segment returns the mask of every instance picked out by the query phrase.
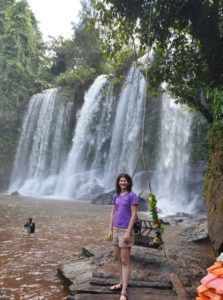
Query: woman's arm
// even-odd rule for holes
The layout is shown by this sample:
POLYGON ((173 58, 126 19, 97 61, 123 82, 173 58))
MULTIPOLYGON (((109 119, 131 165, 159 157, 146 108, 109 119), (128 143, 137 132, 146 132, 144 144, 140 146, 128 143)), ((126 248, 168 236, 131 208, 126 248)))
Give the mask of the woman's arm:
POLYGON ((138 205, 131 205, 131 217, 127 231, 124 237, 124 239, 127 243, 130 239, 131 232, 132 230, 136 219, 137 213, 138 205))
POLYGON ((130 234, 133 228, 137 215, 138 205, 131 205, 131 217, 127 231, 130 234))
POLYGON ((110 216, 109 230, 109 234, 107 235, 109 235, 109 239, 112 240, 113 236, 113 225, 115 210, 115 204, 114 206, 113 204, 112 209, 110 216))

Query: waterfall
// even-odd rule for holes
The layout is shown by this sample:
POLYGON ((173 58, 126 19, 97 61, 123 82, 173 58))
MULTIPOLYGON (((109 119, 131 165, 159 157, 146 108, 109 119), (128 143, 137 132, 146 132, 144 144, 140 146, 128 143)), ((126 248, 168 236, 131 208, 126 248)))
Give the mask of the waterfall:
POLYGON ((187 182, 189 174, 190 144, 192 114, 187 112, 184 106, 177 104, 164 93, 161 100, 162 104, 161 113, 161 121, 158 156, 156 168, 156 173, 154 180, 154 189, 156 196, 157 194, 158 206, 164 214, 173 214, 179 211, 191 212, 193 207, 193 199, 190 198, 190 192, 187 188, 187 182))
POLYGON ((98 77, 85 95, 85 102, 81 111, 74 135, 72 148, 68 158, 66 167, 60 175, 56 189, 55 194, 64 197, 80 199, 88 199, 102 192, 113 188, 115 178, 119 172, 127 172, 131 174, 136 163, 140 145, 137 141, 140 139, 143 113, 143 102, 145 95, 145 80, 139 69, 134 64, 128 72, 119 97, 114 102, 113 87, 113 83, 104 76, 98 77))
MULTIPOLYGON (((136 64, 133 64, 119 87, 115 87, 111 76, 100 75, 93 83, 85 94, 84 102, 80 111, 74 115, 71 102, 66 104, 62 100, 58 89, 51 89, 32 97, 25 115, 13 169, 9 191, 17 190, 24 195, 47 196, 67 199, 84 200, 88 201, 96 197, 100 194, 114 189, 115 178, 120 173, 124 172, 132 175, 138 162, 141 144, 142 124, 146 91, 145 79, 136 64), (72 119, 76 121, 72 141, 68 133, 72 119), (67 147, 71 144, 70 151, 67 147)), ((164 93, 161 99, 146 98, 145 154, 147 161, 152 160, 153 169, 149 170, 151 178, 152 188, 158 199, 158 206, 164 214, 175 213, 179 211, 192 212, 197 192, 190 191, 188 187, 190 150, 190 140, 192 115, 186 112, 184 106, 177 104, 164 93)), ((134 192, 148 191, 148 183, 145 179, 145 171, 140 161, 134 181, 134 192)))
POLYGON ((111 148, 108 159, 106 169, 106 187, 111 189, 114 185, 114 181, 118 173, 127 173, 132 174, 136 166, 139 154, 141 143, 142 119, 143 119, 145 94, 145 80, 139 69, 133 65, 130 70, 126 78, 126 82, 123 88, 119 99, 115 117, 114 125, 112 133, 111 148))
POLYGON ((66 166, 59 176, 55 192, 55 194, 61 197, 70 198, 90 197, 88 196, 92 193, 100 192, 104 189, 100 182, 101 176, 103 176, 103 169, 107 159, 108 147, 111 135, 112 117, 112 112, 114 103, 112 94, 113 86, 108 80, 106 76, 101 75, 94 82, 85 95, 85 100, 79 116, 73 138, 72 148, 67 159, 66 166))
POLYGON ((15 161, 10 183, 9 191, 19 190, 20 193, 26 195, 38 195, 52 193, 52 186, 57 174, 61 168, 66 156, 66 147, 63 138, 67 129, 68 125, 67 123, 70 105, 62 103, 58 94, 58 89, 49 89, 43 93, 34 95, 31 99, 23 122, 22 132, 17 149, 15 161))

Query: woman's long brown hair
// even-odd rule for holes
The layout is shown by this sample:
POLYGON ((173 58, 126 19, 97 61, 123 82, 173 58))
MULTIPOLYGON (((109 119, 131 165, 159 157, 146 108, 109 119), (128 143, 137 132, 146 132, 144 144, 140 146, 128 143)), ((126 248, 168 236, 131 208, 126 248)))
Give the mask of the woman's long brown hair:
POLYGON ((132 188, 132 177, 131 179, 130 175, 126 174, 122 174, 118 175, 118 176, 116 180, 116 192, 118 196, 121 192, 121 189, 119 185, 120 178, 122 177, 126 179, 128 183, 127 190, 129 192, 131 192, 132 188))

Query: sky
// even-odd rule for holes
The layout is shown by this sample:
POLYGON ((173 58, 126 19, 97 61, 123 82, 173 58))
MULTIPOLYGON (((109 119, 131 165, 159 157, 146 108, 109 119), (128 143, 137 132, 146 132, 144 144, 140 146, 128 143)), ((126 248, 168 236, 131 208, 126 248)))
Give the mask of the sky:
POLYGON ((77 21, 78 14, 81 6, 79 0, 28 0, 29 5, 39 23, 39 28, 43 35, 44 40, 47 40, 47 36, 52 35, 50 36, 57 37, 61 35, 67 38, 71 37, 72 33, 72 27, 71 22, 77 21))

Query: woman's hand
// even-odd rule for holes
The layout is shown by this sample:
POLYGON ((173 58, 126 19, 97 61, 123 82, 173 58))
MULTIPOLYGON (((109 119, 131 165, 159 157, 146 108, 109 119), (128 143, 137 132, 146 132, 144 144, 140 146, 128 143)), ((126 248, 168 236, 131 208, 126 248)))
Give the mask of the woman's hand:
POLYGON ((127 244, 130 240, 130 234, 131 233, 127 232, 124 234, 124 240, 127 244))
POLYGON ((108 234, 108 237, 111 242, 113 238, 113 231, 111 229, 108 234))

